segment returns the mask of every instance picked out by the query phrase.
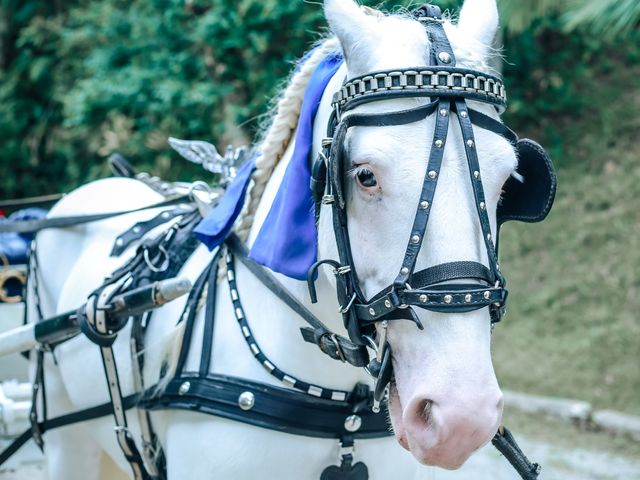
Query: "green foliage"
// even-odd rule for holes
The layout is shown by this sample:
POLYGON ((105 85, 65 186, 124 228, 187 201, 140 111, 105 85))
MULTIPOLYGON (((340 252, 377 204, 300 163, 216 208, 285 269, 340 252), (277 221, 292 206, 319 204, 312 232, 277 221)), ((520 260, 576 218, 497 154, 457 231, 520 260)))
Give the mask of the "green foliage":
MULTIPOLYGON (((0 163, 6 173, 0 177, 0 199, 67 190, 92 178, 108 174, 104 158, 115 150, 132 159, 137 167, 168 178, 189 177, 198 171, 181 161, 167 148, 166 136, 210 139, 218 145, 248 143, 258 130, 271 97, 276 93, 293 65, 325 29, 321 6, 315 3, 248 0, 139 0, 135 2, 92 0, 64 2, 3 0, 0 6, 0 163)), ((589 85, 613 67, 606 54, 621 45, 632 63, 640 57, 640 35, 632 31, 606 51, 598 37, 578 31, 567 35, 563 29, 587 23, 603 2, 528 0, 524 3, 504 0, 501 4, 506 63, 504 71, 510 95, 509 123, 535 130, 550 142, 559 156, 564 150, 553 123, 539 121, 565 114, 589 112, 593 96, 589 85), (564 5, 568 9, 561 17, 558 13, 564 5)), ((637 2, 620 2, 598 18, 598 26, 605 28, 617 14, 627 28, 637 20, 637 2)), ((413 6, 418 2, 385 1, 383 7, 390 10, 413 6)), ((461 0, 440 1, 442 8, 457 9, 461 0)))

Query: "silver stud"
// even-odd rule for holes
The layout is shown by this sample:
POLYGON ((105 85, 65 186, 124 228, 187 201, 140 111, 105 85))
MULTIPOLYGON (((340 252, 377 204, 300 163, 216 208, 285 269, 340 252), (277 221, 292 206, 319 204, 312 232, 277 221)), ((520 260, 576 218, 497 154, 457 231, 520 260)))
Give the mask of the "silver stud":
POLYGON ((487 234, 487 240, 491 241, 492 237, 491 234, 487 234))
POLYGON ((170 218, 171 214, 168 212, 163 212, 162 214, 162 218, 166 219, 170 218))
POLYGON ((439 139, 437 139, 434 143, 435 147, 439 149, 440 147, 441 149, 443 145, 443 141, 439 139))
POLYGON ((248 391, 245 391, 239 395, 238 400, 238 404, 241 409, 247 411, 252 409, 255 404, 255 397, 253 393, 248 391))
POLYGON ((142 230, 140 226, 136 226, 132 229, 133 233, 138 233, 142 230))
POLYGON ((375 315, 375 313, 376 313, 374 308, 369 308, 368 311, 370 315, 375 315))
POLYGON ((187 381, 181 384, 178 391, 178 394, 181 395, 181 396, 186 394, 190 389, 190 383, 191 382, 187 381))
POLYGON ((418 235, 413 235, 411 238, 411 243, 416 244, 418 244, 420 241, 420 236, 418 235))
POLYGON ((452 295, 447 294, 447 295, 444 296, 444 301, 447 305, 448 304, 452 303, 453 299, 452 295))
POLYGON ((490 297, 490 293, 489 291, 485 291, 483 295, 484 299, 488 300, 490 297))
POLYGON ((474 171, 474 173, 473 173, 475 178, 478 179, 480 175, 479 171, 474 171))
POLYGON ((400 273, 404 275, 405 275, 409 273, 409 269, 406 267, 402 267, 400 273))
POLYGON ((479 206, 481 210, 485 210, 486 206, 485 202, 480 202, 479 206))
POLYGON ((124 242, 122 238, 118 238, 116 241, 116 245, 120 247, 124 245, 124 242))
POLYGON ((356 415, 351 415, 345 418, 344 427, 348 432, 355 432, 359 430, 362 424, 362 419, 360 416, 356 415))
POLYGON ((391 308, 391 302, 389 300, 385 300, 384 304, 386 308, 391 308))
POLYGON ((460 111, 460 115, 462 118, 466 118, 468 117, 468 113, 466 111, 462 111, 461 113, 460 111))
POLYGON ((428 296, 425 294, 421 294, 423 295, 420 295, 419 299, 421 303, 427 303, 428 299, 428 296))
POLYGON ((422 201, 420 204, 420 208, 424 209, 428 209, 429 207, 429 202, 427 201, 422 201))
POLYGON ((428 175, 431 179, 435 179, 437 176, 437 172, 434 170, 430 170, 432 171, 429 171, 428 175))
POLYGON ((443 51, 438 54, 438 57, 440 61, 446 64, 449 64, 451 61, 451 57, 449 54, 449 53, 443 51))
POLYGON ((464 298, 465 302, 470 303, 472 300, 472 295, 470 294, 466 294, 464 298))
POLYGON ((445 117, 449 114, 448 113, 447 109, 442 108, 442 109, 439 110, 439 114, 444 117, 445 117))
POLYGON ((474 141, 472 139, 468 139, 466 143, 469 148, 473 148, 474 146, 474 141))

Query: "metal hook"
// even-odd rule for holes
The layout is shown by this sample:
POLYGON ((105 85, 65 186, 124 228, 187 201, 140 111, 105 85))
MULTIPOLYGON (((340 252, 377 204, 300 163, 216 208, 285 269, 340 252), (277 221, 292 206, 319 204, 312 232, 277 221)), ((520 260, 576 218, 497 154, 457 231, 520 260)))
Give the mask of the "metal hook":
POLYGON ((339 312, 343 314, 347 313, 351 308, 357 296, 356 293, 354 293, 347 305, 346 307, 339 306, 339 312))

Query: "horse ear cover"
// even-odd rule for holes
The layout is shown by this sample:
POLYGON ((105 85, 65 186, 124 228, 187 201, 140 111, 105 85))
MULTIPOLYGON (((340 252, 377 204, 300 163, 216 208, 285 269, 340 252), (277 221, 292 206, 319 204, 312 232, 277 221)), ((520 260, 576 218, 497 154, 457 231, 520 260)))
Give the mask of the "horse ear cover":
POLYGON ((519 139, 516 144, 516 149, 518 157, 518 164, 517 173, 523 177, 523 182, 511 176, 504 185, 500 203, 497 210, 497 221, 499 225, 509 220, 516 220, 529 223, 541 222, 548 214, 554 202, 557 183, 556 173, 551 160, 546 151, 535 141, 528 139, 519 139))

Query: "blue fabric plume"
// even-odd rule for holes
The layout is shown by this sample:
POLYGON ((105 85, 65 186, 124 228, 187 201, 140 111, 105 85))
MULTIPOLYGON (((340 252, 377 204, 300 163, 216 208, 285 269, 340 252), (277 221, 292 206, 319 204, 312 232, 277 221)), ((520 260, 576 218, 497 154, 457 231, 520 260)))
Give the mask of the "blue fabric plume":
POLYGON ((318 64, 311 77, 304 95, 295 138, 294 152, 285 172, 283 179, 270 210, 250 252, 250 258, 272 270, 299 280, 305 280, 308 269, 317 259, 317 237, 314 207, 310 190, 310 160, 313 138, 313 124, 324 90, 343 62, 342 55, 329 55, 318 64))
POLYGON ((255 157, 242 165, 233 181, 228 187, 224 195, 211 213, 198 224, 194 230, 195 236, 211 250, 220 245, 228 235, 236 219, 240 213, 243 205, 245 196, 252 173, 255 169, 255 157))

